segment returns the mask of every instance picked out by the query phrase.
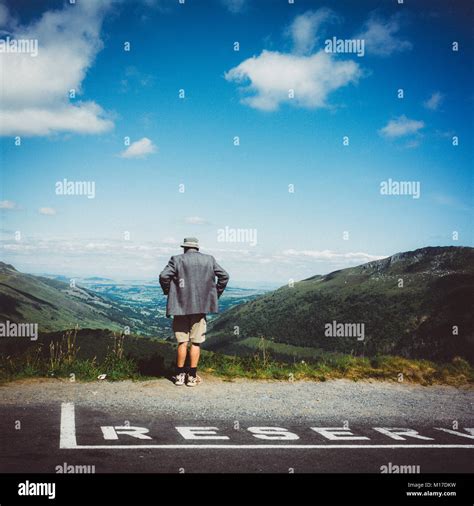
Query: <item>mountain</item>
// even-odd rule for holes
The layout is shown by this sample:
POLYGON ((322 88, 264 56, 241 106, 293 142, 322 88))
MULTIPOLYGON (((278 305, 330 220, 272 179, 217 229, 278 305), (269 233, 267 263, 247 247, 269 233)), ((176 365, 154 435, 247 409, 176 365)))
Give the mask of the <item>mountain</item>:
POLYGON ((80 287, 72 288, 68 284, 60 280, 20 273, 11 265, 0 262, 0 320, 2 321, 38 323, 40 332, 74 328, 76 324, 83 328, 106 328, 116 330, 123 328, 120 323, 124 321, 119 309, 105 299, 95 294, 91 291, 80 287))
POLYGON ((371 356, 379 354, 389 354, 437 360, 449 360, 458 355, 474 363, 473 305, 474 301, 474 247, 427 247, 418 250, 396 254, 390 257, 351 268, 335 271, 327 275, 317 275, 296 283, 292 287, 286 286, 226 311, 213 321, 208 334, 207 348, 224 352, 239 353, 239 346, 261 337, 274 342, 296 347, 301 347, 371 356), (346 332, 340 337, 327 337, 325 325, 333 322, 347 324, 364 324, 364 340, 359 340, 346 332))

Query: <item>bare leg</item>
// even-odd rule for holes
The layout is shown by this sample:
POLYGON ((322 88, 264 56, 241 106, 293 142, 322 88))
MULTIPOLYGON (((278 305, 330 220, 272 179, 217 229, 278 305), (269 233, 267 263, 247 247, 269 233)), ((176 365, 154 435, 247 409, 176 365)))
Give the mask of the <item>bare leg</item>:
POLYGON ((194 368, 198 366, 198 364, 200 356, 200 346, 195 344, 191 343, 190 352, 190 367, 194 368))
POLYGON ((178 344, 177 355, 177 366, 180 367, 184 367, 185 362, 187 354, 187 342, 183 342, 178 344))

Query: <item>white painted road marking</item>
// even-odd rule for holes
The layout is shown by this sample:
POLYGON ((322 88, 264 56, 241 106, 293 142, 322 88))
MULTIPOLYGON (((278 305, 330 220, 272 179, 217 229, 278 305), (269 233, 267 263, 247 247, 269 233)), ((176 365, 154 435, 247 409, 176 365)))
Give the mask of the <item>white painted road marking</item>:
POLYGON ((443 428, 435 428, 438 430, 446 432, 452 434, 471 439, 474 439, 474 428, 466 428, 465 430, 469 432, 472 435, 470 435, 449 429, 443 428))
POLYGON ((286 428, 274 427, 248 427, 248 431, 252 433, 256 438, 266 440, 298 440, 299 436, 298 435, 288 431, 286 428))
MULTIPOLYGON (((385 449, 404 449, 408 448, 415 449, 429 449, 433 448, 438 449, 444 448, 449 449, 474 449, 474 444, 280 444, 187 444, 159 444, 105 445, 78 445, 76 440, 75 417, 75 409, 73 403, 62 403, 61 408, 60 437, 60 449, 175 449, 385 449)), ((467 431, 471 433, 474 429, 467 428, 467 431)), ((461 432, 457 435, 464 435, 461 432)))
POLYGON ((109 440, 119 440, 118 434, 124 434, 139 439, 152 439, 150 436, 146 435, 149 431, 149 429, 143 427, 127 426, 101 426, 102 431, 104 439, 109 440))
POLYGON ((166 444, 162 445, 154 444, 144 444, 142 445, 78 445, 71 449, 181 449, 275 449, 381 449, 385 448, 390 449, 404 448, 421 449, 434 448, 441 449, 449 448, 453 449, 458 448, 469 449, 474 449, 474 445, 444 444, 420 444, 404 445, 400 444, 396 445, 377 444, 359 445, 311 445, 301 444, 297 445, 293 444, 201 444, 166 444))
POLYGON ((75 409, 73 403, 62 403, 61 408, 60 440, 60 448, 73 448, 77 447, 75 424, 75 409))
POLYGON ((190 440, 201 440, 205 439, 220 440, 228 440, 229 436, 217 435, 215 431, 218 430, 218 427, 189 427, 177 426, 176 429, 185 439, 190 440))
POLYGON ((374 431, 375 430, 393 439, 398 440, 406 440, 405 436, 411 437, 423 440, 433 440, 433 438, 428 437, 420 435, 417 431, 409 428, 396 428, 374 427, 374 431))
POLYGON ((350 432, 349 428, 339 427, 310 427, 313 431, 317 432, 326 438, 330 440, 369 440, 370 438, 363 436, 356 436, 350 432))

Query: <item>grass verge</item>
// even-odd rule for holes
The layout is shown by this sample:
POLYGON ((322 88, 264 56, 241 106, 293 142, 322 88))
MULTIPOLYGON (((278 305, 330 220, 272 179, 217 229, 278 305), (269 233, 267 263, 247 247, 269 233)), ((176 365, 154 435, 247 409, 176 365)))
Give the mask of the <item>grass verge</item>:
POLYGON ((395 356, 357 357, 341 354, 330 354, 324 355, 315 362, 297 361, 290 363, 274 361, 267 354, 264 358, 260 353, 249 357, 228 356, 209 352, 203 355, 200 366, 200 370, 231 380, 235 378, 287 380, 291 381, 304 380, 323 381, 342 378, 356 381, 372 379, 399 382, 417 383, 423 385, 442 384, 456 386, 462 386, 474 383, 474 369, 468 362, 461 358, 454 358, 451 363, 439 364, 426 360, 414 360, 395 356))
POLYGON ((101 375, 105 375, 104 379, 113 380, 136 379, 142 378, 138 369, 137 364, 134 360, 124 356, 124 335, 115 335, 108 346, 104 358, 99 362, 96 356, 89 358, 78 358, 80 347, 77 343, 77 329, 65 332, 61 339, 50 342, 46 354, 42 344, 29 347, 19 355, 0 355, 0 381, 4 382, 31 377, 46 377, 67 378, 85 381, 97 380, 101 375))
MULTIPOLYGON (((171 344, 144 338, 129 337, 113 334, 106 336, 102 333, 91 335, 91 331, 84 330, 78 345, 78 330, 70 330, 46 344, 39 344, 9 353, 0 353, 0 382, 31 377, 45 377, 68 378, 81 381, 95 381, 103 374, 107 380, 140 380, 168 376, 172 373, 175 356, 174 348, 171 344)), ((426 385, 439 384, 458 386, 474 384, 474 368, 462 358, 454 358, 450 363, 440 364, 425 360, 416 360, 393 356, 360 357, 336 353, 319 353, 313 359, 288 361, 273 358, 264 340, 251 356, 234 356, 203 350, 199 367, 200 371, 218 376, 230 381, 237 378, 295 381, 300 380, 323 381, 341 378, 357 381, 373 379, 426 385)))

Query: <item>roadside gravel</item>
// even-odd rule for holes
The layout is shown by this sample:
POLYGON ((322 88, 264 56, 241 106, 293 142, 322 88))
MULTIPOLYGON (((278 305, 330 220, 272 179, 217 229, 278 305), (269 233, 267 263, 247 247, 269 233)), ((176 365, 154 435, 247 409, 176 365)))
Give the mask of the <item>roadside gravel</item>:
POLYGON ((202 384, 198 388, 177 387, 167 379, 134 382, 130 381, 113 382, 103 381, 84 383, 53 379, 28 379, 0 385, 0 406, 11 405, 21 406, 50 405, 62 402, 71 402, 92 408, 103 409, 105 405, 110 412, 126 409, 137 413, 154 409, 158 415, 191 419, 244 419, 257 418, 261 420, 320 420, 339 422, 343 420, 380 421, 407 423, 412 419, 431 425, 435 422, 441 423, 464 422, 472 420, 474 413, 474 389, 445 386, 424 386, 383 382, 356 382, 345 380, 335 380, 324 382, 300 381, 296 382, 260 381, 238 379, 231 382, 204 375, 202 384))

